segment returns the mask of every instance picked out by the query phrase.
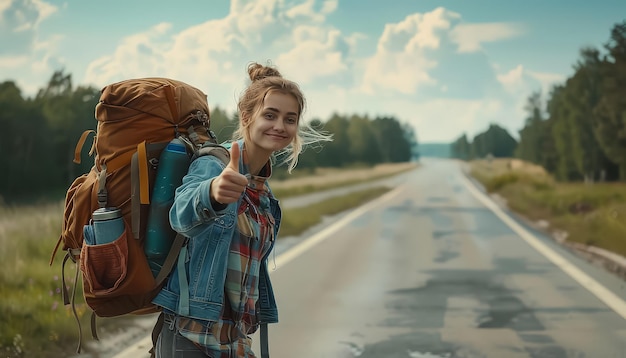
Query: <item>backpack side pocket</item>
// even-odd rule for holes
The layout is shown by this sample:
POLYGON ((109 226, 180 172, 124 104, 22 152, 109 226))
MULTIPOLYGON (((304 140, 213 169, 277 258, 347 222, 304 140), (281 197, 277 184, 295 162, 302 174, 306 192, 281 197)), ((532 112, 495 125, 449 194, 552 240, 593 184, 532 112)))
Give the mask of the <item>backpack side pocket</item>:
POLYGON ((80 268, 83 275, 86 291, 94 295, 107 295, 115 292, 126 278, 128 271, 128 245, 127 238, 128 230, 125 229, 123 233, 115 240, 108 243, 91 245, 85 240, 83 244, 80 260, 80 268))

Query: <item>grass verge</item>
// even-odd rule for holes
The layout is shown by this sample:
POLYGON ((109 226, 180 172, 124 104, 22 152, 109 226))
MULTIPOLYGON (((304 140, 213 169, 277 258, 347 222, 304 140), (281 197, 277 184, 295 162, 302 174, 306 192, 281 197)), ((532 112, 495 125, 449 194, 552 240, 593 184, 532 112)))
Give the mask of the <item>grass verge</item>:
POLYGON ((329 169, 320 169, 318 175, 313 174, 302 182, 298 177, 294 180, 272 181, 270 185, 275 196, 282 199, 290 197, 312 193, 318 191, 333 189, 341 187, 350 186, 387 178, 415 169, 419 164, 415 162, 407 162, 382 165, 371 168, 349 170, 329 169))
POLYGON ((283 221, 281 223, 280 236, 289 236, 298 235, 302 233, 307 229, 321 222, 323 216, 332 215, 359 206, 366 202, 382 195, 391 189, 387 187, 376 187, 351 193, 343 196, 331 198, 306 207, 289 209, 285 210, 283 221))
POLYGON ((550 224, 551 229, 567 233, 567 241, 599 247, 626 257, 626 183, 597 183, 593 184, 577 183, 563 183, 557 182, 540 168, 522 162, 501 159, 489 163, 485 161, 475 161, 470 163, 470 174, 482 183, 490 193, 496 193, 505 199, 509 208, 533 221, 544 220, 550 224))
MULTIPOLYGON (((12 208, 0 208, 0 259, 3 265, 0 274, 0 315, 2 322, 0 326, 0 352, 6 357, 55 357, 70 356, 72 352, 64 348, 76 344, 77 329, 70 310, 63 305, 61 290, 62 286, 60 274, 62 257, 58 257, 53 266, 48 266, 51 252, 57 240, 61 222, 63 206, 60 202, 58 205, 35 206, 12 208)), ((74 265, 68 265, 67 277, 74 277, 74 265)), ((78 304, 78 312, 82 315, 85 310, 84 305, 78 304)))

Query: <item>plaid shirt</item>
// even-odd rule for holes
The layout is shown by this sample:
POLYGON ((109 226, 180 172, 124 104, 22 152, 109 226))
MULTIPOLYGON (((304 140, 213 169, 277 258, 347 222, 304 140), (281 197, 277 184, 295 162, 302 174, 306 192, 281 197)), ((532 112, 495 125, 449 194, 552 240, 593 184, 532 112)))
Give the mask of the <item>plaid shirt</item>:
POLYGON ((211 322, 181 317, 177 317, 177 325, 181 334, 196 344, 207 356, 217 358, 246 357, 250 358, 255 357, 251 347, 253 342, 249 336, 257 331, 258 325, 256 311, 256 303, 259 297, 258 289, 260 261, 266 254, 270 247, 268 240, 273 240, 274 221, 269 211, 268 189, 265 181, 271 176, 271 167, 269 163, 261 172, 261 176, 251 176, 248 186, 245 191, 240 205, 238 209, 238 218, 237 222, 239 234, 237 238, 231 242, 228 260, 228 267, 224 291, 224 304, 220 319, 215 322, 211 322))

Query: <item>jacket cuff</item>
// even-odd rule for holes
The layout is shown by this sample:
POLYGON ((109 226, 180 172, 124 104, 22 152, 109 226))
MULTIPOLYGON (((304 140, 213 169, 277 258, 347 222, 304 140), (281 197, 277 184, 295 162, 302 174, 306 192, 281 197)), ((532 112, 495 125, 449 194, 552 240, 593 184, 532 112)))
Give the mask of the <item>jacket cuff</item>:
POLYGON ((228 204, 223 204, 215 203, 215 205, 211 202, 210 195, 210 188, 212 181, 216 178, 212 178, 209 180, 204 181, 200 184, 198 198, 199 199, 196 208, 198 215, 207 219, 213 218, 219 215, 223 211, 227 208, 228 204))

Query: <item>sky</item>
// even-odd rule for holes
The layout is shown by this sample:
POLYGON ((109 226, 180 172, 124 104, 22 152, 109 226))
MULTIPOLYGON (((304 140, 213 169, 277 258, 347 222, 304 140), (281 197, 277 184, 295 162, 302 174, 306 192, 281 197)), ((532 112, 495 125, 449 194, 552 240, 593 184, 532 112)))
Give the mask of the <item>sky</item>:
POLYGON ((516 138, 525 121, 524 104, 533 91, 541 91, 546 98, 554 85, 562 84, 572 73, 582 47, 589 46, 602 50, 614 25, 626 19, 626 1, 620 0, 459 0, 445 1, 423 0, 187 0, 168 1, 157 0, 0 0, 0 81, 15 81, 25 98, 34 96, 58 69, 70 74, 74 85, 93 86, 99 89, 110 83, 137 77, 171 77, 188 83, 207 93, 210 107, 219 107, 233 114, 238 99, 248 82, 246 67, 251 62, 275 65, 284 77, 299 83, 308 102, 303 120, 319 119, 325 121, 334 113, 344 115, 391 116, 414 127, 420 143, 452 142, 465 133, 471 139, 494 123, 506 129, 516 138))

